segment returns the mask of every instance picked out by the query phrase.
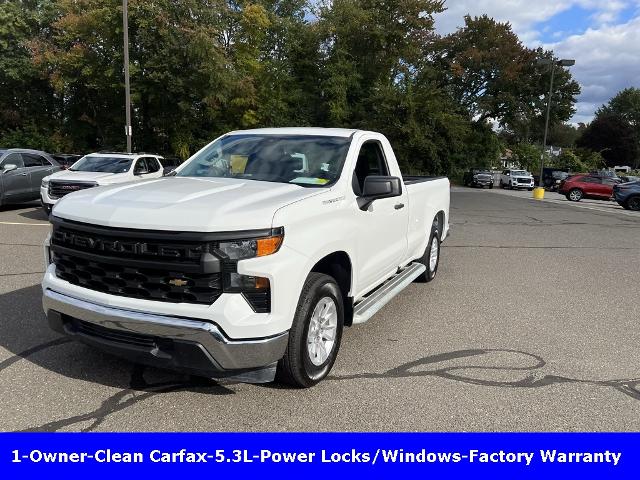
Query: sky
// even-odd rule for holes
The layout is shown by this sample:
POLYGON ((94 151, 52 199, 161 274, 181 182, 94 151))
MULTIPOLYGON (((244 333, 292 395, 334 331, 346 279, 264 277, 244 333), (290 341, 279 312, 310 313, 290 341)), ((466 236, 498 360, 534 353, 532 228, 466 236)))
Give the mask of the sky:
POLYGON ((450 33, 464 24, 463 16, 467 14, 474 16, 486 14, 500 21, 509 21, 524 44, 530 47, 541 46, 553 50, 558 58, 576 59, 576 64, 571 69, 573 76, 582 86, 576 107, 577 111, 570 123, 591 122, 596 109, 604 104, 619 91, 627 87, 640 87, 640 0, 446 0, 446 11, 436 16, 436 29, 443 34, 450 33))

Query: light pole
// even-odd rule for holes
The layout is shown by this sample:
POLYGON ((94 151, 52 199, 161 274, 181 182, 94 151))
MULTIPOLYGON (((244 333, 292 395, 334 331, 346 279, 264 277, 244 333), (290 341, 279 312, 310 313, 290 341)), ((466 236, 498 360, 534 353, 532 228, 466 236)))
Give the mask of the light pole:
POLYGON ((543 139, 543 150, 541 156, 540 168, 539 187, 544 188, 543 176, 544 162, 544 157, 546 150, 549 123, 550 119, 550 110, 552 101, 554 77, 555 73, 555 66, 569 67, 575 65, 575 60, 569 59, 554 60, 546 58, 538 60, 537 64, 542 66, 549 65, 551 66, 551 75, 549 92, 547 100, 547 104, 545 124, 543 139))
POLYGON ((131 118, 130 105, 131 101, 130 96, 129 60, 129 50, 128 27, 128 0, 123 0, 123 19, 124 41, 124 64, 125 86, 125 109, 126 123, 125 128, 127 143, 127 152, 132 153, 132 135, 131 118))

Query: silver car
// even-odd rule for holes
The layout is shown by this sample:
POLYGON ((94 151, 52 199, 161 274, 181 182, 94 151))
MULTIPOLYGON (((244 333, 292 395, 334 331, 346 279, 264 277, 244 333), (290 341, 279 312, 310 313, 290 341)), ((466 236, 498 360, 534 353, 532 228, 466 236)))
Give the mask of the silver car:
POLYGON ((40 197, 40 188, 42 179, 54 172, 61 170, 61 166, 47 153, 41 151, 24 149, 9 149, 0 151, 0 205, 36 200, 40 197))

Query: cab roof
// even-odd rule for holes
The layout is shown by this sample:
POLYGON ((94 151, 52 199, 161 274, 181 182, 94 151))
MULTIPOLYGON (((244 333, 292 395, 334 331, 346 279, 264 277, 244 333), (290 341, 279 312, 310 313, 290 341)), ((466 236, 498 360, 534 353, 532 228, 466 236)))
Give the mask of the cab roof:
POLYGON ((349 137, 360 130, 355 129, 335 128, 305 127, 282 127, 280 128, 264 128, 244 130, 237 130, 228 133, 231 134, 250 134, 273 135, 299 135, 318 136, 349 137))

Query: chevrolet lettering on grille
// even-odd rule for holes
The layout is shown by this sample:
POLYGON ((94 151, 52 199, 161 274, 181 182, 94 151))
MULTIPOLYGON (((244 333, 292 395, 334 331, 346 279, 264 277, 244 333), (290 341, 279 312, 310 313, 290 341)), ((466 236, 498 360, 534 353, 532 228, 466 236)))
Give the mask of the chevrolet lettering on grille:
POLYGON ((59 245, 79 248, 85 250, 93 250, 108 253, 163 257, 193 259, 199 259, 204 251, 204 246, 189 246, 150 244, 145 242, 120 240, 114 240, 99 238, 93 238, 92 236, 58 230, 53 233, 54 243, 59 245))

